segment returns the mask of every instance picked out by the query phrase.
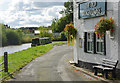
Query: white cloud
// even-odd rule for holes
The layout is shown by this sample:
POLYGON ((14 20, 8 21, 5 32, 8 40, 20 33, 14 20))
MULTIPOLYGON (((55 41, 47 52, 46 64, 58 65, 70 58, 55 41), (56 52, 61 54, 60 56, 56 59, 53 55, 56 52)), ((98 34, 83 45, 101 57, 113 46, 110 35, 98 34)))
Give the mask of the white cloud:
POLYGON ((52 7, 46 10, 48 11, 46 13, 51 16, 58 16, 58 13, 65 7, 61 6, 54 6, 52 7))
POLYGON ((11 0, 0 0, 0 5, 10 1, 11 0))
POLYGON ((26 24, 24 25, 17 26, 14 28, 26 27, 39 27, 39 25, 31 24, 26 25, 28 24, 26 24))
POLYGON ((37 0, 13 0, 7 5, 9 6, 7 10, 5 11, 0 11, 0 19, 1 17, 0 21, 1 21, 6 24, 6 23, 13 27, 24 26, 48 26, 50 25, 53 18, 56 17, 60 18, 62 16, 58 13, 65 7, 61 5, 57 5, 59 6, 53 4, 52 6, 50 3, 51 6, 48 5, 48 7, 44 7, 45 2, 43 5, 43 6, 38 4, 38 6, 36 6, 35 2, 33 2, 37 0))

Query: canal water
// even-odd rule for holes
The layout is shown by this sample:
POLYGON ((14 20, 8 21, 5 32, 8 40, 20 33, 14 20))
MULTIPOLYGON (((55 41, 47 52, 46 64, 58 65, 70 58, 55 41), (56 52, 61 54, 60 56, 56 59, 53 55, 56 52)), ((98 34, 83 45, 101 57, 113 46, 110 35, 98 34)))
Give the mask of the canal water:
POLYGON ((4 54, 4 52, 8 52, 8 54, 9 54, 20 51, 24 49, 30 48, 31 47, 31 43, 27 43, 27 44, 18 45, 10 46, 0 47, 0 56, 3 56, 4 54))

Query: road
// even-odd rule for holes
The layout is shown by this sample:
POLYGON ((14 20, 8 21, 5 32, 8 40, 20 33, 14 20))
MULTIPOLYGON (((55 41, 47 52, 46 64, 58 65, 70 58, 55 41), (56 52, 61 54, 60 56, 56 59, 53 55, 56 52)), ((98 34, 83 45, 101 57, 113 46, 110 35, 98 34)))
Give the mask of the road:
POLYGON ((67 45, 62 45, 64 46, 56 46, 51 50, 45 54, 37 58, 31 62, 21 70, 22 71, 14 75, 14 79, 10 79, 9 81, 97 81, 96 79, 89 76, 79 71, 76 71, 69 63, 70 60, 73 60, 73 47, 71 46, 68 47, 67 45))

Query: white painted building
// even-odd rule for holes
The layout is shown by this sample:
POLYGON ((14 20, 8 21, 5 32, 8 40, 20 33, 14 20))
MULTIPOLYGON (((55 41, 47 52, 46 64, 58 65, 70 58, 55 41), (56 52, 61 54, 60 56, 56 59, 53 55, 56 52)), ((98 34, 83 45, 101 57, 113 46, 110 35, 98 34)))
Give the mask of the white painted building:
POLYGON ((77 29, 78 32, 77 35, 75 42, 74 51, 74 62, 79 65, 83 67, 92 69, 92 64, 96 64, 101 63, 101 59, 105 58, 113 60, 119 60, 119 62, 117 66, 118 69, 120 69, 120 0, 87 0, 73 0, 74 10, 74 25, 77 29), (96 35, 92 34, 94 33, 94 28, 96 24, 101 18, 105 17, 105 14, 108 18, 112 17, 115 21, 115 34, 112 36, 115 38, 110 37, 109 34, 106 34, 105 38, 101 41, 100 42, 96 35), (86 11, 84 6, 88 3, 91 3, 93 1, 97 2, 95 3, 92 5, 88 5, 88 7, 89 7, 87 11, 92 10, 94 9, 94 14, 93 12, 91 13, 85 12, 86 11), (98 6, 99 6, 98 8, 102 8, 100 10, 100 11, 96 9, 97 7, 98 6), (99 1, 101 1, 103 2, 102 5, 100 5, 99 1), (90 14, 93 14, 90 16, 86 16, 90 14), (80 46, 82 42, 82 49, 80 46), (102 14, 98 14, 97 16, 97 13, 101 13, 102 14), (98 5, 96 6, 94 7, 95 4, 98 5), (95 41, 93 40, 95 37, 95 41), (84 8, 81 7, 83 6, 84 8), (84 11, 85 13, 83 13, 84 11), (94 15, 95 13, 96 15, 94 15), (104 2, 105 1, 105 4, 104 2))
POLYGON ((38 30, 34 30, 34 34, 37 35, 41 34, 40 33, 40 31, 38 30))

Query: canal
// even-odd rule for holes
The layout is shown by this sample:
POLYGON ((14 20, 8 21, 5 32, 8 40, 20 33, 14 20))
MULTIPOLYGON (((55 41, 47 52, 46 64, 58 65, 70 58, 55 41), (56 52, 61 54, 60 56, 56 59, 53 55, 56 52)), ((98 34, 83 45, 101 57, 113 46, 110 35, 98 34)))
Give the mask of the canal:
POLYGON ((18 45, 10 46, 0 47, 0 56, 3 56, 4 52, 8 52, 8 54, 9 54, 20 51, 24 49, 30 48, 31 47, 31 43, 25 43, 27 44, 18 45))

